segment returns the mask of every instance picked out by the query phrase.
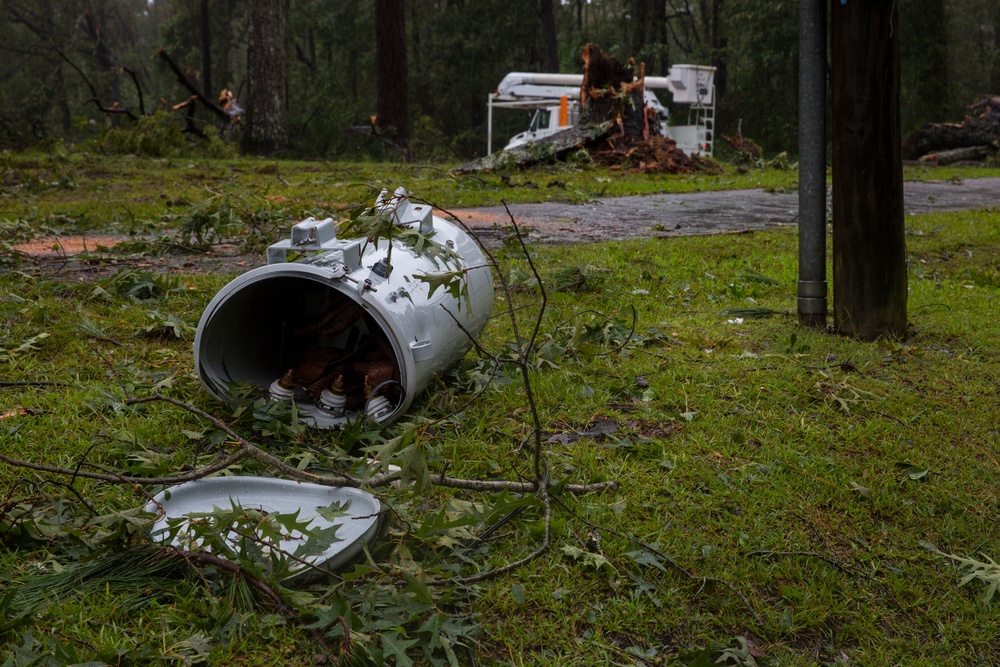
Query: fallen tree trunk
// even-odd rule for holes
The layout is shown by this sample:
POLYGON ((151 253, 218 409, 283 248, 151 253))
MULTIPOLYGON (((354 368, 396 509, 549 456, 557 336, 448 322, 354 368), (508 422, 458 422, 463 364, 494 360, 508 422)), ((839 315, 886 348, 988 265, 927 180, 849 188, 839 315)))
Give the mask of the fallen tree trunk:
POLYGON ((964 161, 981 161, 992 153, 996 152, 996 148, 991 146, 983 145, 936 152, 925 155, 919 158, 919 162, 933 164, 939 166, 951 164, 964 161))
POLYGON ((996 145, 1000 144, 1000 96, 985 96, 969 108, 985 108, 984 112, 977 116, 968 116, 962 123, 930 123, 918 129, 905 138, 902 144, 902 155, 904 159, 918 159, 931 153, 982 146, 996 145))
POLYGON ((601 141, 610 135, 614 128, 614 123, 607 122, 595 125, 577 125, 566 130, 535 141, 489 155, 453 169, 457 173, 470 173, 480 171, 491 171, 499 169, 522 168, 564 160, 569 154, 601 141))

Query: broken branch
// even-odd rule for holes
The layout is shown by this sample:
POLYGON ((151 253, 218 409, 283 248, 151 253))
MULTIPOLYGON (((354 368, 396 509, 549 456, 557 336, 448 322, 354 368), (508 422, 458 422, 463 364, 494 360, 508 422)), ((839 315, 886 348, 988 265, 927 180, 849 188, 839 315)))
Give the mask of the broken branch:
POLYGON ((230 115, 223 109, 204 95, 202 91, 193 83, 164 49, 160 49, 158 53, 160 57, 166 62, 175 75, 179 83, 189 90, 195 97, 211 111, 222 119, 228 122, 231 121, 230 115))

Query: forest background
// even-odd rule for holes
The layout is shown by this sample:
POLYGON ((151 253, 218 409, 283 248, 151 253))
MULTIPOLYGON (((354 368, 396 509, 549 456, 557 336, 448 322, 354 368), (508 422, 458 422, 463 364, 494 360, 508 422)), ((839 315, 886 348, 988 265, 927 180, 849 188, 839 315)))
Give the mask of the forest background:
MULTIPOLYGON (((147 112, 172 106, 190 97, 158 53, 163 48, 213 101, 224 87, 246 104, 251 14, 257 5, 278 4, 283 13, 284 81, 288 154, 329 159, 381 158, 393 154, 371 136, 348 129, 369 125, 378 105, 378 91, 405 96, 411 155, 419 160, 463 160, 486 152, 487 97, 507 71, 581 71, 580 48, 593 42, 609 54, 646 63, 647 74, 662 75, 672 64, 710 64, 717 67, 717 131, 753 137, 770 154, 795 151, 797 136, 798 1, 790 0, 377 0, 357 2, 313 0, 0 0, 0 148, 21 148, 48 139, 75 141, 98 137, 110 127, 132 124, 126 114, 101 112, 99 105, 138 110, 140 89, 147 112), (378 66, 377 31, 398 49, 405 45, 403 73, 378 66)), ((929 121, 959 121, 979 95, 1000 91, 1000 0, 913 0, 901 4, 902 126, 904 134, 929 121)), ((527 126, 526 111, 497 113, 495 136, 508 137, 527 126)), ((201 109, 199 121, 211 125, 218 121, 201 109)))

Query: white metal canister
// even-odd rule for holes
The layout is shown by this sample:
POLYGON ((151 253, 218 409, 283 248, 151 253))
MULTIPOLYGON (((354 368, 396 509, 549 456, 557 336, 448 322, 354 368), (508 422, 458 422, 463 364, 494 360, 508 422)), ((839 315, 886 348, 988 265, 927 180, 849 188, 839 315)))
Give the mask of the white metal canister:
POLYGON ((266 388, 274 400, 294 399, 303 422, 322 427, 340 427, 360 414, 386 425, 400 416, 434 375, 459 362, 482 331, 492 311, 494 296, 492 273, 483 253, 472 237, 455 224, 434 215, 430 206, 411 202, 401 188, 391 195, 384 190, 372 210, 391 221, 395 229, 417 231, 429 242, 446 249, 446 266, 438 254, 419 251, 397 239, 336 238, 336 222, 310 218, 293 226, 290 239, 268 247, 268 264, 239 276, 223 288, 208 305, 198 325, 194 346, 194 363, 204 384, 215 397, 227 400, 231 383, 254 383, 266 388), (421 279, 448 271, 460 276, 462 291, 432 288, 433 280, 421 279))

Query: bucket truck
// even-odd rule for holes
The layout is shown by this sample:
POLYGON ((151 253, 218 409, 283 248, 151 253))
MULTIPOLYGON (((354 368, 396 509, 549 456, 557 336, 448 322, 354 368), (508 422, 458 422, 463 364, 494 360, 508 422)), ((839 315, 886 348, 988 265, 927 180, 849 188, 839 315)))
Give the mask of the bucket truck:
MULTIPOLYGON (((645 76, 644 83, 646 105, 655 111, 661 122, 661 133, 675 141, 680 149, 689 155, 712 155, 714 139, 715 93, 714 79, 715 67, 688 65, 674 65, 666 77, 645 76), (671 92, 674 104, 687 106, 688 114, 687 125, 671 125, 668 110, 653 93, 657 89, 665 89, 671 92)), ((511 148, 552 135, 570 128, 578 122, 580 103, 580 91, 583 81, 583 74, 566 74, 511 72, 506 75, 488 99, 488 155, 493 151, 493 136, 492 121, 494 108, 508 108, 534 110, 529 128, 511 138, 505 148, 511 148)))

